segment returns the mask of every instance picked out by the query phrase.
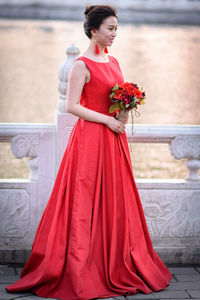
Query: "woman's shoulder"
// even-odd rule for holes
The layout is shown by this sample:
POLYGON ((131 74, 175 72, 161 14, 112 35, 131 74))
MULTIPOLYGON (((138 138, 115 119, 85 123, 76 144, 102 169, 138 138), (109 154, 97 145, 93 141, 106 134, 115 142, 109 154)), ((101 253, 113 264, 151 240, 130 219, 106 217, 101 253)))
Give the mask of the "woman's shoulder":
POLYGON ((75 59, 72 64, 72 68, 70 69, 77 70, 84 70, 85 68, 85 62, 83 60, 79 59, 75 59))
POLYGON ((87 65, 83 60, 79 59, 75 59, 72 64, 72 65, 70 69, 70 74, 73 74, 75 76, 79 76, 86 75, 88 71, 88 69, 87 65))

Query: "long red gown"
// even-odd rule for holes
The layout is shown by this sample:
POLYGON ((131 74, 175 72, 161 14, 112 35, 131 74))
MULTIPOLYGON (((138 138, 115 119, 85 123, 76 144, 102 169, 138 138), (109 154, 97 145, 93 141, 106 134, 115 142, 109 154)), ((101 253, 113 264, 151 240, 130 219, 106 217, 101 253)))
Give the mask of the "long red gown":
MULTIPOLYGON (((108 126, 101 123, 88 121, 79 118, 73 128, 49 199, 38 226, 32 248, 31 254, 21 273, 20 280, 6 287, 7 292, 31 292, 43 297, 49 297, 64 300, 80 299, 84 300, 98 298, 135 294, 139 292, 147 294, 164 289, 168 285, 172 275, 166 266, 159 257, 153 247, 146 222, 142 205, 134 179, 126 132, 122 133, 117 133, 111 130, 108 126)), ((109 62, 98 62, 82 56, 76 58, 83 60, 90 72, 90 81, 85 84, 80 100, 80 104, 90 109, 108 115, 109 106, 112 104, 109 98, 110 90, 117 83, 122 83, 124 79, 118 61, 114 57, 109 55, 109 62)))

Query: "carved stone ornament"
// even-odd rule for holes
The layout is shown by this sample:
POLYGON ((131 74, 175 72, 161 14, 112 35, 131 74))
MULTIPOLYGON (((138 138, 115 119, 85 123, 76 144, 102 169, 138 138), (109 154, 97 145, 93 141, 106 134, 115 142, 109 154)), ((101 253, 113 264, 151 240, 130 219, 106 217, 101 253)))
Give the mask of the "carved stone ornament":
POLYGON ((196 238, 200 239, 200 217, 199 213, 200 207, 200 203, 199 199, 200 195, 199 191, 185 190, 149 190, 147 193, 147 189, 139 192, 140 193, 143 204, 145 216, 151 237, 154 238, 179 238, 181 243, 181 238, 188 238, 189 243, 193 242, 189 239, 196 238))
POLYGON ((36 157, 38 154, 38 135, 30 134, 25 134, 21 135, 18 135, 13 138, 11 142, 11 147, 13 155, 17 158, 30 157, 36 157))
POLYGON ((32 180, 37 181, 38 177, 38 154, 39 142, 38 135, 34 134, 24 134, 22 135, 18 135, 13 138, 11 142, 11 147, 13 155, 17 158, 29 157, 28 163, 30 171, 29 179, 32 180))
POLYGON ((176 136, 172 141, 170 145, 170 149, 171 153, 174 157, 174 158, 179 159, 185 158, 196 159, 200 157, 200 136, 176 136))
POLYGON ((0 189, 0 201, 1 205, 0 218, 0 238, 1 244, 5 244, 10 243, 10 239, 21 240, 25 237, 29 230, 30 222, 30 197, 25 189, 0 189))
POLYGON ((200 136, 176 136, 172 141, 170 145, 170 150, 172 155, 177 159, 187 158, 188 160, 186 164, 187 167, 189 171, 189 173, 186 179, 186 180, 193 181, 199 181, 200 179, 199 175, 200 163, 200 136))

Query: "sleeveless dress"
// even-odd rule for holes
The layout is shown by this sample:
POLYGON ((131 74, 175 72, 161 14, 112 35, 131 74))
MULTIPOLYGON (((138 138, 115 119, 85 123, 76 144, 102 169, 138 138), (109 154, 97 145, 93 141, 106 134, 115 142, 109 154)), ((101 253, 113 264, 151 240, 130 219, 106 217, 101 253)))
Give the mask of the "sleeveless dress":
MULTIPOLYGON (((172 275, 166 266, 159 257, 153 247, 146 223, 143 209, 134 178, 126 133, 116 133, 103 123, 93 122, 79 118, 73 128, 56 177, 52 192, 38 226, 32 248, 31 254, 21 273, 18 281, 6 287, 7 292, 31 292, 43 297, 49 297, 64 300, 102 298, 123 295, 130 295, 140 292, 146 294, 164 289, 168 285, 172 275)), ((109 97, 111 88, 117 83, 122 83, 124 79, 117 59, 108 54, 109 62, 97 62, 80 55, 76 60, 81 59, 90 71, 90 81, 84 85, 80 100, 80 104, 92 110, 108 115, 113 115, 108 112, 112 103, 109 97)))

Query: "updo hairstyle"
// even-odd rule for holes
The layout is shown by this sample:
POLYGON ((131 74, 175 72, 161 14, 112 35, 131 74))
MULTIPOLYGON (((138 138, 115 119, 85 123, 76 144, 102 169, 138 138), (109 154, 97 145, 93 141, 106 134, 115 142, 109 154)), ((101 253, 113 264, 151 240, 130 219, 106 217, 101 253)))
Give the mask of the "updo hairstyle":
POLYGON ((105 5, 92 5, 90 6, 86 6, 84 13, 85 17, 84 24, 84 30, 89 39, 91 39, 92 36, 91 31, 92 29, 96 29, 98 30, 104 19, 110 16, 113 16, 117 18, 118 19, 116 10, 113 6, 105 5))

